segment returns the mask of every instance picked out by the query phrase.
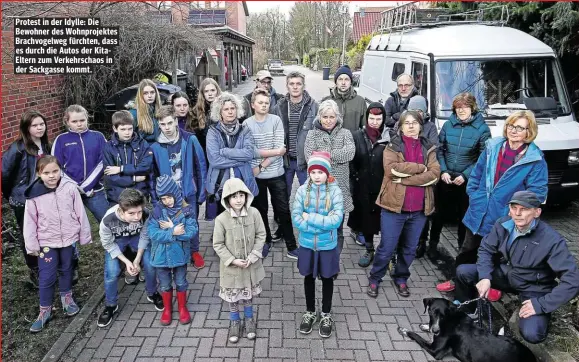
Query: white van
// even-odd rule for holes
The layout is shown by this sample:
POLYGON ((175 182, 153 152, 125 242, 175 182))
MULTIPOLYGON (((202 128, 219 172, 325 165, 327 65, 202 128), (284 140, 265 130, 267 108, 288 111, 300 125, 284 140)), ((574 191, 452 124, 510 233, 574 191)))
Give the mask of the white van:
POLYGON ((452 113, 452 101, 455 95, 464 91, 473 93, 491 131, 493 137, 501 135, 506 117, 515 110, 530 109, 534 111, 539 125, 539 133, 535 143, 543 150, 549 169, 549 203, 565 204, 579 197, 579 124, 575 118, 556 54, 550 47, 532 36, 501 24, 471 20, 474 13, 476 18, 482 18, 481 12, 464 13, 456 21, 454 16, 440 15, 440 9, 419 9, 411 3, 382 13, 382 29, 389 32, 373 37, 365 53, 358 92, 368 102, 376 101, 384 103, 396 89, 396 78, 404 72, 412 75, 418 92, 428 100, 430 113, 439 130, 452 113))

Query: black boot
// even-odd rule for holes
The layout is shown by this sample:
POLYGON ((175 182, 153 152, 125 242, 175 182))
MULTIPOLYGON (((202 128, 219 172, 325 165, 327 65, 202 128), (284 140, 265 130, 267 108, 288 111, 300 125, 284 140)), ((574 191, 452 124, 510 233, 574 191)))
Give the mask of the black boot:
POLYGON ((427 240, 425 239, 420 239, 419 242, 419 244, 416 250, 416 258, 422 258, 425 254, 426 250, 426 246, 427 240))
POLYGON ((440 257, 440 253, 439 253, 437 248, 438 244, 438 241, 435 241, 435 242, 431 240, 427 251, 427 255, 430 260, 435 261, 439 259, 440 257))

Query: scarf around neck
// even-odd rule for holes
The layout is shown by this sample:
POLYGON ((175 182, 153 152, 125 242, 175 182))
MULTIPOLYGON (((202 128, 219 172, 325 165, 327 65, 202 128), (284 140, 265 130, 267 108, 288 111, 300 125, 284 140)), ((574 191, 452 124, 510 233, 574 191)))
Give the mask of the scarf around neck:
POLYGON ((293 113, 300 113, 306 103, 309 102, 310 98, 311 98, 307 91, 304 90, 303 94, 302 99, 300 102, 296 103, 291 102, 291 98, 289 92, 288 92, 286 96, 288 100, 289 108, 290 112, 293 113))
POLYGON ((381 132, 380 129, 378 129, 368 126, 366 126, 365 129, 366 133, 370 139, 373 145, 374 144, 375 144, 380 137, 381 136, 381 132))
POLYGON ((235 136, 238 132, 240 128, 240 124, 238 119, 236 119, 234 123, 230 124, 227 124, 222 121, 220 122, 223 130, 227 136, 235 136))

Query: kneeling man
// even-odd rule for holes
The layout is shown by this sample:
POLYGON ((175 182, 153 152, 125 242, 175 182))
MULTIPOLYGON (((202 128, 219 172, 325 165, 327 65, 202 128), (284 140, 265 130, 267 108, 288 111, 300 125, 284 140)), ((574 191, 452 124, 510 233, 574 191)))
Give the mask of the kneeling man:
POLYGON ((579 273, 576 262, 567 247, 566 240, 548 224, 539 219, 541 212, 539 198, 531 191, 520 191, 515 193, 509 203, 509 215, 498 220, 491 231, 483 240, 479 249, 477 264, 464 264, 457 268, 456 298, 462 302, 475 298, 478 290, 479 297, 486 297, 491 286, 502 291, 518 294, 521 302, 519 328, 524 339, 530 343, 540 343, 546 339, 551 313, 575 297, 579 292, 579 273))

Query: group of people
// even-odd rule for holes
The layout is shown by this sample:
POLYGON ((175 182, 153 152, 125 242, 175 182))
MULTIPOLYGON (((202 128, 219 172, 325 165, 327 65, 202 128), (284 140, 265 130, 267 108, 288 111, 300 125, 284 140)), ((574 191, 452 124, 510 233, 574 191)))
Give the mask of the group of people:
POLYGON ((266 71, 257 72, 255 90, 242 98, 223 91, 211 77, 200 84, 198 102, 193 106, 185 93, 176 92, 163 105, 154 81, 141 80, 135 101, 113 115, 111 139, 88 128, 88 113, 80 104, 68 107, 63 118, 66 131, 49 144, 44 115, 31 109, 21 117, 20 136, 3 156, 2 189, 14 211, 24 237, 23 251, 33 282, 39 284, 40 314, 29 330, 39 332, 51 318, 53 294, 57 279, 65 315, 73 316, 79 311, 71 292, 79 255, 79 245, 91 242, 90 226, 84 205, 100 224, 99 232, 104 251, 105 308, 98 318, 98 327, 109 325, 118 309, 117 281, 124 269, 127 284, 144 281, 147 298, 161 314, 160 324, 172 324, 173 288, 175 284, 180 324, 192 321, 187 308, 187 263, 200 270, 206 264, 199 250, 199 207, 205 203, 205 219, 215 221, 211 243, 220 260, 220 297, 230 305, 229 341, 234 344, 243 336, 255 339, 257 324, 253 316, 252 299, 261 292, 260 282, 266 277, 262 261, 269 254, 275 241, 284 239, 288 258, 297 260, 297 267, 304 280, 306 308, 298 331, 309 334, 318 320, 321 337, 329 337, 333 332, 332 297, 344 241, 343 224, 347 214, 353 240, 365 248, 358 265, 369 268, 367 295, 376 298, 390 265, 393 288, 401 297, 409 297, 410 267, 416 257, 438 258, 437 246, 445 222, 458 221, 457 279, 436 286, 442 292, 456 291, 457 304, 473 297, 477 289, 480 297, 498 300, 501 291, 517 291, 522 297, 521 330, 525 339, 535 343, 546 337, 549 314, 579 293, 579 271, 562 237, 539 218, 541 204, 547 198, 547 166, 541 151, 533 142, 539 129, 531 111, 517 111, 506 119, 502 136, 493 138, 472 94, 462 93, 454 97, 452 115, 439 132, 429 116, 426 98, 418 94, 412 77, 404 73, 396 78, 397 88, 385 103, 367 103, 352 87, 352 71, 344 65, 334 74, 335 88, 318 104, 306 90, 305 75, 291 71, 286 78, 287 94, 281 95, 272 88, 272 76, 266 71), (322 313, 316 310, 315 279, 322 281, 322 313), (268 191, 277 228, 273 233, 268 218, 268 191), (291 204, 291 190, 296 175, 300 185, 291 204), (374 236, 380 234, 380 241, 375 248, 374 236))

